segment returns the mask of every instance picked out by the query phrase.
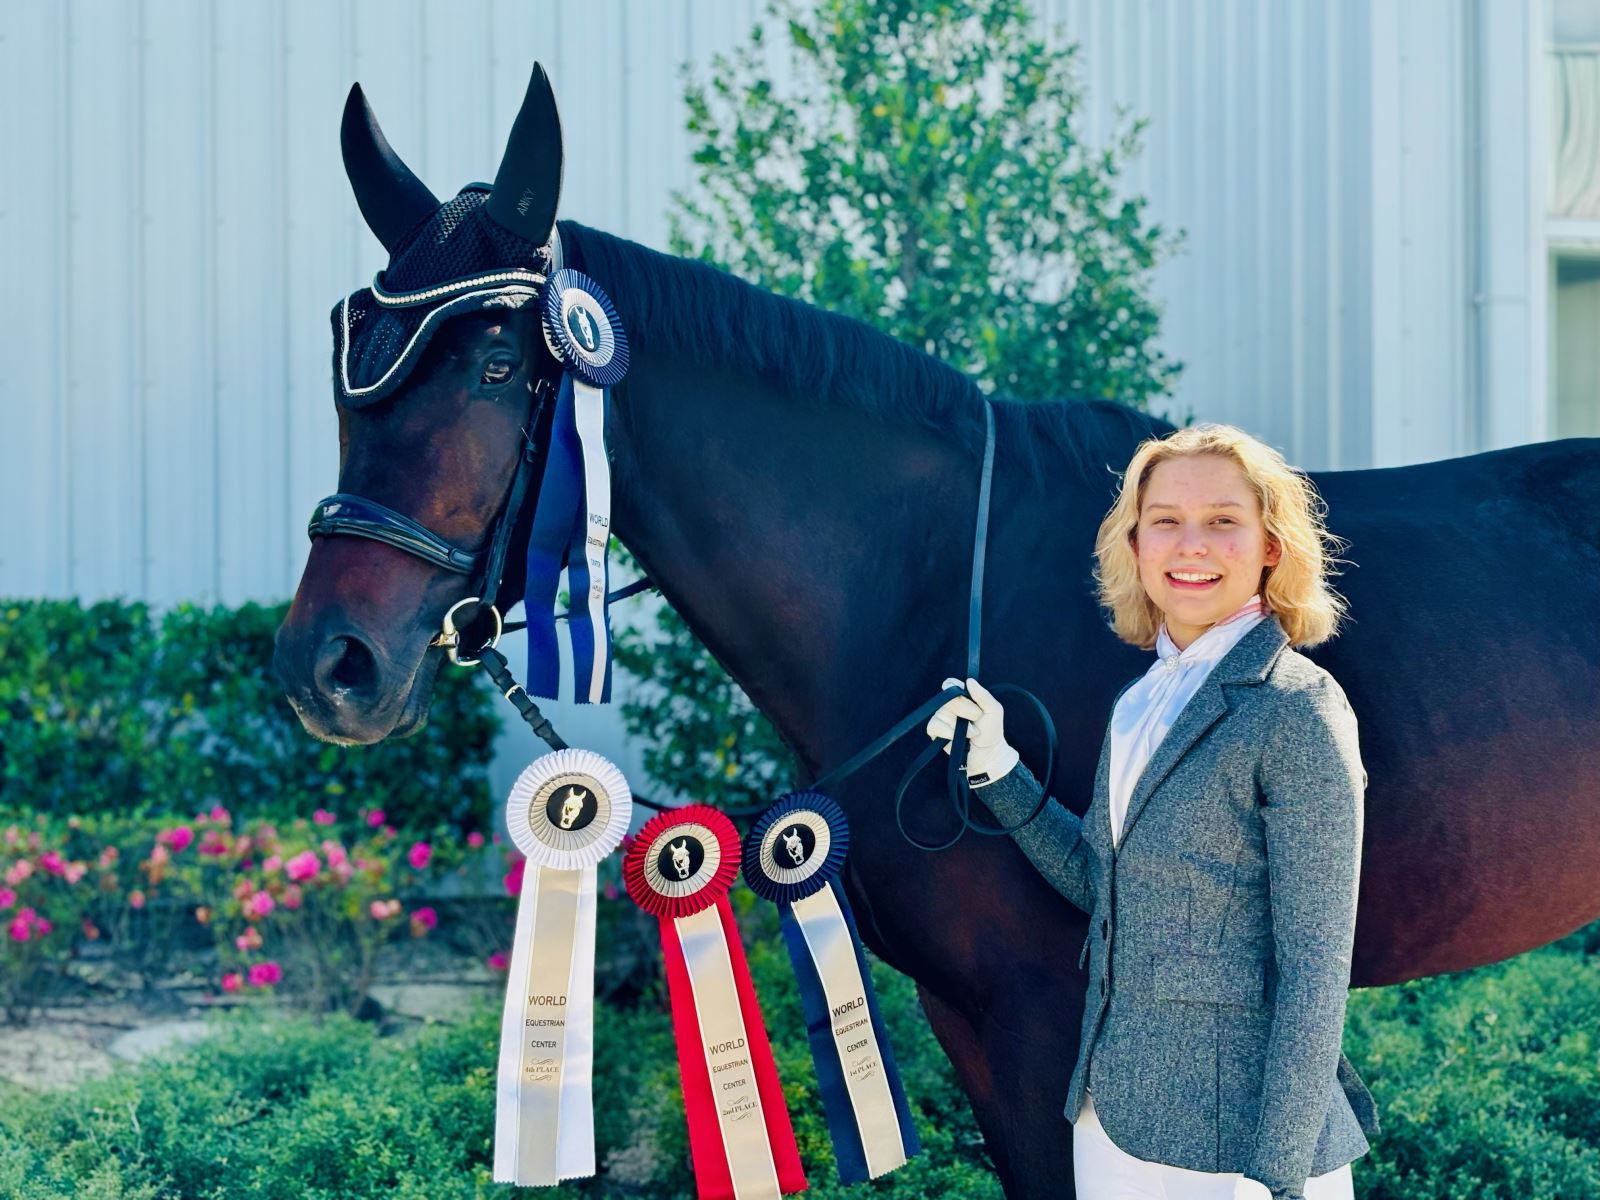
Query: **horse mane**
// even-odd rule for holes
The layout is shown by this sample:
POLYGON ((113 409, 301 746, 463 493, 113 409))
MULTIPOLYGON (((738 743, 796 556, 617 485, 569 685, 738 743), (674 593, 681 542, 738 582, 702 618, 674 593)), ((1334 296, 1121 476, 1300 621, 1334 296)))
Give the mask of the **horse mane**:
MULTIPOLYGON (((561 221, 561 238, 569 265, 605 280, 630 340, 642 345, 669 345, 697 364, 745 369, 801 401, 848 404, 871 415, 913 423, 952 437, 977 457, 984 439, 983 393, 970 377, 939 359, 857 320, 760 289, 708 263, 669 255, 571 221, 561 221)), ((1061 482, 1064 469, 1091 486, 1111 488, 1110 471, 1122 470, 1139 441, 1173 431, 1173 424, 1121 403, 1099 398, 1030 402, 994 395, 997 456, 1022 467, 1039 487, 1061 482)))

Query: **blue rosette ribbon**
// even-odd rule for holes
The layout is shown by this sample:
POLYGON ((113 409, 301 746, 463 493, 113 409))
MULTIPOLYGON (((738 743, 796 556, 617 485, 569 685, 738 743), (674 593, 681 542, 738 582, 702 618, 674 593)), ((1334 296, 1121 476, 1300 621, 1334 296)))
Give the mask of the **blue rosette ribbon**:
POLYGON ((820 792, 787 793, 757 818, 742 846, 743 877, 754 892, 778 905, 782 932, 795 971, 826 1116, 841 1181, 851 1183, 876 1178, 899 1167, 919 1152, 919 1144, 851 911, 838 878, 849 846, 848 824, 839 806, 820 792))
POLYGON ((629 359, 627 339, 613 303, 591 278, 565 267, 552 275, 544 287, 542 321, 548 347, 566 368, 557 395, 548 455, 528 545, 524 600, 527 616, 529 694, 543 698, 557 699, 559 680, 555 603, 561 570, 567 568, 570 603, 568 622, 574 673, 574 700, 578 703, 605 703, 611 700, 612 658, 607 594, 609 589, 610 479, 604 424, 610 389, 625 377, 629 359))

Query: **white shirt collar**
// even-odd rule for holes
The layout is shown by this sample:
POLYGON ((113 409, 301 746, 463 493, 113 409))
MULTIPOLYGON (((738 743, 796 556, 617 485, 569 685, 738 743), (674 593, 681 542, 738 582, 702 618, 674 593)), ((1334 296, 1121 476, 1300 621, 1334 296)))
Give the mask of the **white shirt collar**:
POLYGON ((1171 671, 1203 662, 1213 665, 1228 653, 1246 633, 1257 624, 1264 614, 1260 595, 1254 594, 1234 612, 1205 631, 1181 651, 1170 638, 1165 621, 1161 625, 1156 641, 1157 665, 1171 671))

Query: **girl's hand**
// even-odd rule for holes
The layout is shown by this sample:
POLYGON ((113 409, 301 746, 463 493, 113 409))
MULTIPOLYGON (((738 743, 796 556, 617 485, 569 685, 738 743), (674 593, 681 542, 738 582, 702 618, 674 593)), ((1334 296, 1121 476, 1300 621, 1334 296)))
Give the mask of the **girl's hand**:
MULTIPOLYGON (((970 785, 976 787, 995 782, 1011 771, 1019 760, 1019 754, 1005 741, 1003 705, 975 679, 968 679, 965 685, 968 695, 953 697, 935 712, 927 723, 926 730, 930 739, 947 741, 944 751, 949 754, 957 717, 969 720, 967 757, 963 769, 970 785)), ((960 679, 951 678, 944 681, 943 687, 962 686, 960 679)))

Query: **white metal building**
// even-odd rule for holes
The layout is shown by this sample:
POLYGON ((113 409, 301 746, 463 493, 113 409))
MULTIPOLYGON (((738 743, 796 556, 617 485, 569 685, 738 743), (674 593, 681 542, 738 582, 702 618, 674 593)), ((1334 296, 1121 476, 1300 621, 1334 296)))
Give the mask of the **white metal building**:
MULTIPOLYGON (((698 70, 763 18, 756 0, 552 0, 535 4, 414 0, 62 0, 0 6, 0 276, 8 283, 0 339, 0 595, 107 595, 230 603, 287 596, 305 559, 305 515, 336 478, 327 310, 383 262, 359 220, 339 163, 336 122, 350 81, 362 80, 392 142, 439 194, 491 175, 535 56, 551 70, 568 129, 564 214, 663 247, 669 192, 691 183, 679 64, 698 70)), ((1040 17, 1053 36, 1081 42, 1088 140, 1106 140, 1122 107, 1151 121, 1130 186, 1150 198, 1153 218, 1188 233, 1182 254, 1159 273, 1167 350, 1187 364, 1170 413, 1238 422, 1312 470, 1421 461, 1600 428, 1600 0, 1047 0, 1040 17)))

